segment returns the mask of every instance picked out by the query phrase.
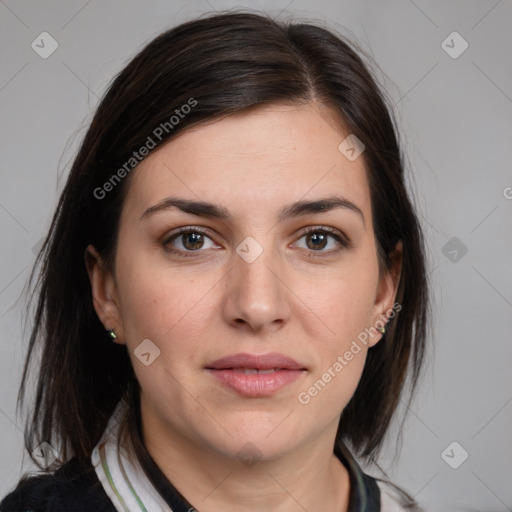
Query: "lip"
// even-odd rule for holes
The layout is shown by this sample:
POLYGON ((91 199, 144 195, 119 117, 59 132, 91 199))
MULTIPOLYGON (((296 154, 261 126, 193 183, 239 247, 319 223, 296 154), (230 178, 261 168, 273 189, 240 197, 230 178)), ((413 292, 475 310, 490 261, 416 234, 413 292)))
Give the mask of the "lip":
POLYGON ((278 353, 272 353, 261 355, 255 355, 244 353, 240 353, 221 358, 207 365, 205 370, 221 384, 244 396, 253 397, 271 396, 303 375, 307 368, 290 358, 278 353))
POLYGON ((207 365, 207 369, 223 370, 237 368, 252 368, 264 370, 275 368, 294 370, 305 370, 305 367, 292 359, 279 353, 274 352, 261 355, 256 355, 245 353, 239 353, 221 358, 207 365))

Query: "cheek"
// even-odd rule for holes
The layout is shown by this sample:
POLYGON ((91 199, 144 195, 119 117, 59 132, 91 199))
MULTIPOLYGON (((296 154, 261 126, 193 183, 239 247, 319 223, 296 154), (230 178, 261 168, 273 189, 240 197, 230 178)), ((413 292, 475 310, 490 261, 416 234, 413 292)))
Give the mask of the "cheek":
POLYGON ((187 405, 183 402, 191 397, 181 389, 194 389, 194 384, 190 379, 195 375, 190 369, 197 367, 199 350, 205 332, 211 324, 206 313, 213 308, 208 307, 208 292, 214 285, 214 279, 196 279, 179 272, 156 267, 152 264, 146 264, 143 258, 134 257, 124 261, 120 259, 118 272, 123 324, 126 341, 136 376, 147 398, 157 410, 167 410, 169 400, 183 410, 194 409, 195 403, 187 405), (155 347, 148 345, 158 356, 147 366, 137 358, 142 341, 148 338, 155 347))
POLYGON ((310 337, 315 340, 315 351, 318 357, 313 371, 297 398, 299 403, 308 407, 310 412, 315 411, 314 416, 324 414, 327 410, 334 419, 346 405, 354 393, 364 368, 368 348, 366 343, 360 337, 370 325, 372 316, 378 277, 378 267, 377 262, 370 252, 367 257, 362 256, 349 261, 337 272, 317 282, 316 286, 303 290, 307 297, 305 302, 321 321, 316 320, 317 330, 310 328, 310 337))
POLYGON ((121 308, 126 341, 132 350, 144 339, 149 339, 158 346, 161 351, 167 353, 173 351, 185 352, 193 350, 199 339, 198 335, 208 323, 206 308, 208 303, 208 295, 215 283, 215 279, 202 276, 200 280, 181 272, 167 268, 160 268, 142 258, 133 257, 129 259, 120 258, 118 264, 119 288, 122 299, 121 308))
POLYGON ((355 257, 347 258, 337 270, 323 276, 314 283, 298 285, 297 296, 304 297, 303 302, 310 310, 316 314, 325 336, 316 339, 323 339, 326 346, 333 350, 340 350, 366 328, 370 326, 375 302, 378 279, 378 267, 376 259, 369 253, 368 255, 362 254, 355 257))

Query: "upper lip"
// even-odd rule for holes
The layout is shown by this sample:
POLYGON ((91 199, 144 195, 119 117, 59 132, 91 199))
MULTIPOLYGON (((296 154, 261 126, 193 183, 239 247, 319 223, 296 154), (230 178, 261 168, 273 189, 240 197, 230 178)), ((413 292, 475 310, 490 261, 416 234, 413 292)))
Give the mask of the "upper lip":
POLYGON ((244 353, 239 353, 227 356, 216 360, 206 366, 206 368, 211 369, 220 370, 238 368, 252 368, 260 370, 274 369, 305 370, 306 368, 294 360, 279 353, 274 352, 262 355, 255 355, 244 353))

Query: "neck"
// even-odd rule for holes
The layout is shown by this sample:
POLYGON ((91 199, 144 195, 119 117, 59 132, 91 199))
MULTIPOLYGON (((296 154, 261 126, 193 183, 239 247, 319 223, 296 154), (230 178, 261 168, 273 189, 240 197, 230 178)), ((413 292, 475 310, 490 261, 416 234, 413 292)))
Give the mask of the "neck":
POLYGON ((277 459, 252 461, 246 464, 194 443, 178 434, 152 428, 150 433, 143 425, 143 440, 147 450, 166 477, 191 504, 202 512, 223 512, 237 503, 237 509, 249 512, 266 512, 270 510, 278 512, 302 512, 306 510, 329 510, 335 512, 347 512, 350 488, 348 471, 333 453, 334 439, 313 444, 303 443, 300 448, 277 459))

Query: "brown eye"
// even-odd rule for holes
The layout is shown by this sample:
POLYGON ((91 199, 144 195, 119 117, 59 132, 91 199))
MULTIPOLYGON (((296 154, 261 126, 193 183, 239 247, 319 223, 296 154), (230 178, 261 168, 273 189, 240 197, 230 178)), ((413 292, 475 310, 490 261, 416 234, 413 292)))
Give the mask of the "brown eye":
POLYGON ((173 234, 166 239, 163 244, 167 251, 184 256, 189 256, 196 251, 196 253, 205 252, 201 249, 210 249, 216 247, 212 239, 202 231, 198 229, 185 228, 178 232, 173 234))
POLYGON ((306 235, 306 240, 307 240, 306 244, 308 248, 313 250, 322 249, 326 247, 328 240, 328 235, 318 232, 314 232, 306 235))
POLYGON ((203 235, 195 232, 190 232, 188 233, 183 233, 179 236, 181 236, 182 243, 185 248, 189 250, 195 250, 201 248, 204 243, 203 235))
POLYGON ((299 239, 305 239, 305 245, 304 249, 322 254, 328 254, 336 252, 344 248, 350 248, 351 244, 349 240, 335 230, 325 227, 319 228, 313 227, 307 229, 299 239))

